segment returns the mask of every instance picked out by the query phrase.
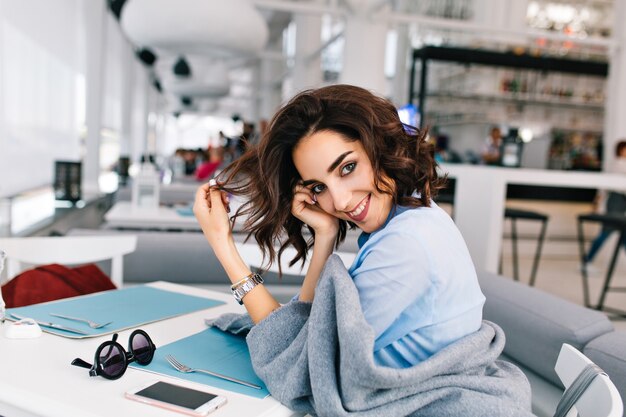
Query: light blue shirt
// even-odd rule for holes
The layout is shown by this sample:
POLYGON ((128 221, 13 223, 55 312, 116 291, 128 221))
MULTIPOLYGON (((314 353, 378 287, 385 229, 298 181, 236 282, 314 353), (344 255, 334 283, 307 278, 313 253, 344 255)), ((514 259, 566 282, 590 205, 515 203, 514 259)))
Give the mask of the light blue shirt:
POLYGON ((375 331, 374 359, 377 364, 395 368, 404 368, 412 366, 428 358, 455 341, 478 330, 482 320, 482 309, 485 298, 480 289, 474 266, 463 238, 451 218, 433 202, 430 207, 411 208, 401 207, 391 213, 385 225, 371 234, 362 233, 359 239, 360 250, 349 271, 357 288, 365 318, 375 331))

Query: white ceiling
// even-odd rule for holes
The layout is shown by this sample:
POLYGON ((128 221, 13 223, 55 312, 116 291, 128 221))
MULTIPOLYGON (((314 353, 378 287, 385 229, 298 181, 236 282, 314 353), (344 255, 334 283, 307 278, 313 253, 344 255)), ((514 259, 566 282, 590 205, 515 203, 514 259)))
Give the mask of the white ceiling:
MULTIPOLYGON (((121 27, 136 47, 148 47, 158 56, 153 68, 153 74, 165 91, 171 111, 186 111, 178 99, 183 95, 192 97, 196 103, 192 110, 210 111, 229 115, 250 104, 255 98, 254 70, 263 56, 281 60, 286 68, 287 57, 282 56, 282 35, 295 13, 330 14, 339 19, 345 15, 357 13, 388 19, 390 25, 409 24, 413 44, 428 42, 428 40, 474 44, 479 40, 483 43, 495 38, 493 33, 483 33, 482 40, 476 32, 477 25, 471 20, 474 8, 489 0, 234 0, 219 1, 199 0, 108 0, 112 10, 121 8, 121 27), (191 67, 192 77, 185 79, 176 78, 171 69, 182 55, 191 67), (145 44, 139 44, 138 39, 146 39, 145 44), (258 22, 263 22, 264 28, 259 29, 258 22), (273 45, 271 52, 265 45, 273 45)), ((586 8, 593 11, 589 20, 590 31, 596 30, 598 26, 605 25, 613 6, 613 0, 529 0, 528 3, 545 10, 550 5, 572 5, 579 10, 586 8)), ((557 40, 563 34, 546 32, 557 40)))

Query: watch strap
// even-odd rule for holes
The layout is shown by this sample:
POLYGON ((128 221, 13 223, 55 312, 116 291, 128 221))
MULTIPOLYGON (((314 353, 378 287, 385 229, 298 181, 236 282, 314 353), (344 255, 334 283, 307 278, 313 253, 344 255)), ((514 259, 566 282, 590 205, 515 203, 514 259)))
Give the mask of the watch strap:
POLYGON ((234 297, 239 304, 243 304, 243 299, 245 295, 258 285, 263 283, 263 278, 257 273, 252 273, 241 280, 231 286, 231 290, 234 297))

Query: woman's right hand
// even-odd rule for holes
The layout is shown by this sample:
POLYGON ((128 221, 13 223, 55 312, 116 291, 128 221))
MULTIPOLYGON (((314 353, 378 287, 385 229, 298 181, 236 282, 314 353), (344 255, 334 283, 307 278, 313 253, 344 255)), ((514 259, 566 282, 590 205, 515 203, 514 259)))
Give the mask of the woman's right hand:
POLYGON ((337 234, 339 230, 339 223, 337 218, 329 214, 319 207, 315 199, 315 195, 307 188, 301 185, 297 185, 294 191, 294 196, 292 203, 291 211, 294 216, 312 228, 315 232, 316 236, 326 236, 334 238, 337 234))
POLYGON ((194 214, 200 225, 206 238, 211 246, 215 249, 219 244, 227 241, 232 237, 232 233, 227 210, 228 202, 228 198, 225 192, 221 191, 217 185, 213 185, 209 182, 199 187, 196 193, 193 209, 194 214))

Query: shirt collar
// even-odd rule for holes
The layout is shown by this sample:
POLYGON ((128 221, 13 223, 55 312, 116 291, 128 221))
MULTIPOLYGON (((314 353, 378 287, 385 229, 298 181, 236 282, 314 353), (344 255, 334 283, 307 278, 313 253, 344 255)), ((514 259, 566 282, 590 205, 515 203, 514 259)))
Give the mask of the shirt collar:
MULTIPOLYGON (((371 235, 375 234, 384 229, 391 220, 398 215, 412 208, 410 207, 397 205, 393 205, 384 224, 380 228, 375 231, 371 233, 362 232, 359 236, 357 240, 358 245, 359 249, 370 239, 371 235)), ((416 191, 411 196, 419 199, 422 194, 416 191)), ((432 205, 432 199, 431 202, 432 205)))

